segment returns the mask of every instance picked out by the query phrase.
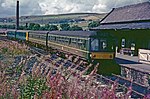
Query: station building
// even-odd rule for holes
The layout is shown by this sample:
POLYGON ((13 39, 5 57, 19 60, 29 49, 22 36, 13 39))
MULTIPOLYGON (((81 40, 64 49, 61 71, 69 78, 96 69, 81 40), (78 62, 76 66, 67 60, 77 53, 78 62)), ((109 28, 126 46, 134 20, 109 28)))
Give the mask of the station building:
POLYGON ((100 24, 100 26, 92 29, 90 30, 96 30, 99 34, 107 36, 108 35, 114 37, 116 41, 114 42, 116 42, 114 46, 111 48, 116 48, 117 45, 118 51, 123 48, 128 48, 132 50, 134 50, 134 54, 137 55, 138 53, 138 49, 150 49, 150 2, 145 2, 143 3, 135 4, 117 8, 113 8, 111 12, 106 15, 101 21, 100 24))

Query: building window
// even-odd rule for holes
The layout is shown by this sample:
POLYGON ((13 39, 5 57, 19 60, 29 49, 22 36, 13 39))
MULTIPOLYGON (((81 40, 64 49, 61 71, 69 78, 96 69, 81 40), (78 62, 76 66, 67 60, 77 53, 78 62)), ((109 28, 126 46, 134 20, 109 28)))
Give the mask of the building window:
POLYGON ((125 39, 123 38, 121 43, 121 47, 124 48, 125 46, 125 39))

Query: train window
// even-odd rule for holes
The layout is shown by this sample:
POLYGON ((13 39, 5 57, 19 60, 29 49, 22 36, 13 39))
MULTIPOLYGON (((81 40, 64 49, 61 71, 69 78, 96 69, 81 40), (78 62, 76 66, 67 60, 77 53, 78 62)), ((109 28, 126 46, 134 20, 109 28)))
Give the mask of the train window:
POLYGON ((107 48, 107 44, 106 40, 100 40, 100 50, 105 50, 107 48))
POLYGON ((76 47, 77 47, 76 41, 78 41, 74 38, 71 38, 71 46, 76 47))
POLYGON ((58 37, 58 42, 61 42, 61 37, 58 37))
POLYGON ((82 40, 81 39, 77 39, 77 48, 81 49, 82 44, 82 40))
POLYGON ((40 39, 46 39, 46 36, 42 35, 41 34, 40 39))
POLYGON ((64 37, 60 37, 60 43, 64 44, 64 37))
POLYGON ((39 35, 35 35, 35 38, 39 39, 41 37, 39 35))
POLYGON ((53 36, 49 36, 49 40, 51 41, 55 41, 56 38, 53 36))
POLYGON ((88 44, 87 45, 88 41, 89 40, 84 40, 84 46, 85 50, 87 50, 88 44))
POLYGON ((57 37, 57 42, 60 42, 60 38, 57 37))
POLYGON ((78 48, 83 49, 81 50, 86 50, 86 40, 80 39, 78 39, 78 48))
POLYGON ((60 37, 56 37, 57 42, 60 42, 60 37))
POLYGON ((71 38, 68 38, 68 45, 72 44, 71 43, 71 38))
POLYGON ((26 35, 26 33, 23 33, 24 38, 26 35))
POLYGON ((76 43, 76 39, 72 38, 71 41, 72 43, 76 43))
POLYGON ((32 34, 32 37, 35 38, 35 36, 36 35, 32 34))
POLYGON ((33 35, 29 33, 28 37, 29 35, 29 37, 33 37, 33 35))
POLYGON ((33 34, 32 37, 35 38, 37 37, 33 34))
POLYGON ((58 42, 58 37, 56 37, 56 42, 58 42))
POLYGON ((83 40, 79 39, 78 40, 78 44, 82 44, 83 42, 83 40))
POLYGON ((64 44, 67 45, 69 44, 69 38, 65 37, 64 40, 64 44))
POLYGON ((91 51, 99 51, 99 40, 97 39, 91 39, 91 51))
POLYGON ((39 36, 38 35, 34 35, 34 38, 39 38, 39 36))

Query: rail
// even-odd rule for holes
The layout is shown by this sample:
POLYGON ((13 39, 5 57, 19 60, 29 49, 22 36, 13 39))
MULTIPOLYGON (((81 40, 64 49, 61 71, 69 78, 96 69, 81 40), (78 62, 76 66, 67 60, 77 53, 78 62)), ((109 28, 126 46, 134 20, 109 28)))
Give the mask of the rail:
MULTIPOLYGON (((116 80, 113 80, 104 76, 97 74, 96 73, 96 78, 98 82, 102 82, 103 84, 103 81, 110 84, 111 82, 111 84, 116 82, 117 78, 116 80)), ((47 52, 43 50, 38 48, 33 47, 29 50, 33 51, 38 54, 43 55, 47 55, 47 52)), ((136 91, 137 90, 133 90, 134 88, 131 90, 136 94, 142 97, 146 96, 145 95, 141 93, 136 91)), ((128 89, 129 86, 125 86, 125 82, 124 84, 120 84, 119 81, 117 81, 118 85, 127 89, 128 89)), ((112 75, 114 76, 118 78, 124 79, 123 78, 121 78, 121 77, 114 74, 112 75)), ((52 63, 56 65, 58 63, 56 62, 52 63)), ((130 81, 125 79, 123 80, 125 80, 129 82, 130 81)), ((83 66, 82 69, 84 69, 83 66)), ((75 65, 74 62, 73 64, 75 65)), ((64 64, 65 64, 65 63, 64 62, 64 64)), ((79 65, 79 67, 80 67, 80 66, 79 65)), ((77 68, 76 67, 76 69, 77 69, 77 68)), ((130 83, 131 85, 131 82, 130 83)), ((106 85, 107 85, 107 84, 106 83, 106 85)))
POLYGON ((49 54, 45 51, 41 49, 34 47, 30 47, 30 51, 37 54, 41 56, 42 55, 47 55, 49 54))
MULTIPOLYGON (((97 74, 97 79, 103 81, 101 80, 105 80, 105 82, 108 81, 108 83, 113 83, 117 82, 119 86, 123 87, 127 89, 128 89, 129 86, 126 86, 124 82, 124 84, 120 84, 119 81, 119 79, 118 78, 119 78, 124 79, 114 74, 112 75, 116 77, 117 77, 115 80, 113 80, 104 76, 97 74)), ((145 95, 135 90, 134 89, 133 87, 132 91, 136 94, 142 97, 146 96, 145 95)), ((130 84, 131 86, 131 81, 130 84)), ((124 80, 126 80, 125 78, 124 80)))

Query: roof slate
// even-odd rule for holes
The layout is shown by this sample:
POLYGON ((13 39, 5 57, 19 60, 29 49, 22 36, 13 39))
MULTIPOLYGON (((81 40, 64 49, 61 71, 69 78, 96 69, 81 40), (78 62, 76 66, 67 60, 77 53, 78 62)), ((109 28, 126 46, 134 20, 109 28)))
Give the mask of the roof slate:
POLYGON ((43 34, 47 35, 45 34, 48 34, 46 33, 56 35, 69 36, 82 37, 88 37, 96 35, 96 32, 94 31, 29 31, 29 33, 43 34))
POLYGON ((96 35, 96 32, 94 31, 50 31, 49 34, 57 35, 68 36, 82 37, 88 37, 96 35))
POLYGON ((112 10, 110 14, 101 21, 101 24, 108 23, 123 22, 133 21, 146 20, 150 20, 150 2, 143 2, 145 3, 141 3, 127 6, 117 8, 113 9, 113 12, 112 10))
POLYGON ((140 22, 136 23, 132 23, 118 24, 109 24, 101 25, 98 27, 92 29, 150 29, 150 22, 140 22))

